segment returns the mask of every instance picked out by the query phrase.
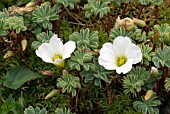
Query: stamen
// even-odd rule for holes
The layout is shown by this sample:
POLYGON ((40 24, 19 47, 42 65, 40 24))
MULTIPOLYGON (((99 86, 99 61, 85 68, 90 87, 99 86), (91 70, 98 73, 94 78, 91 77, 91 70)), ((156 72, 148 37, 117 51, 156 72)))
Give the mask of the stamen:
POLYGON ((123 65, 127 62, 127 58, 124 56, 120 56, 116 59, 116 63, 118 67, 122 66, 123 65))

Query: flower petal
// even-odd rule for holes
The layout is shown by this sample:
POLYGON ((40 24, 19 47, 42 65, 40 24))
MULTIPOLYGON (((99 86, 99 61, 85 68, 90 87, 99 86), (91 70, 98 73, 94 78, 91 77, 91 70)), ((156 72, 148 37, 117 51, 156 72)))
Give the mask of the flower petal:
POLYGON ((131 44, 131 40, 127 37, 119 36, 115 38, 113 42, 113 46, 114 50, 117 55, 117 56, 124 55, 125 52, 127 47, 131 44))
POLYGON ((70 57, 72 52, 75 50, 76 46, 74 41, 68 41, 68 42, 64 44, 63 53, 63 59, 65 59, 70 57))
POLYGON ((40 46, 39 47, 37 51, 36 49, 36 55, 41 58, 44 62, 51 63, 52 63, 52 58, 54 55, 53 50, 51 46, 52 45, 47 44, 49 43, 45 43, 40 46))
POLYGON ((58 55, 58 54, 61 55, 63 54, 63 44, 60 38, 58 38, 58 36, 54 34, 52 38, 50 40, 50 42, 49 42, 53 49, 55 54, 58 55))
POLYGON ((134 59, 133 64, 139 63, 142 59, 142 53, 140 48, 134 44, 132 43, 131 45, 127 47, 125 54, 126 55, 128 59, 133 59, 133 61, 134 59))
POLYGON ((115 53, 113 49, 113 44, 109 43, 105 43, 105 45, 104 43, 100 51, 100 57, 104 60, 108 62, 113 62, 113 64, 117 55, 115 53))
POLYGON ((58 64, 57 65, 61 63, 64 59, 58 59, 54 61, 54 64, 58 64))
POLYGON ((124 74, 128 73, 132 68, 132 66, 133 60, 131 60, 129 59, 125 64, 121 66, 116 69, 116 71, 119 75, 121 72, 124 74))
POLYGON ((109 62, 104 60, 99 56, 98 60, 99 64, 105 68, 105 69, 110 70, 114 70, 118 67, 112 62, 109 62))

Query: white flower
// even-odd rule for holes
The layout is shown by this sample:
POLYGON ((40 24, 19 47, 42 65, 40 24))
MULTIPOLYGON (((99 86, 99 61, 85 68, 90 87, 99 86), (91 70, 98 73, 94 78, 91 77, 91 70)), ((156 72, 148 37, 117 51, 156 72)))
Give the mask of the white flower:
POLYGON ((114 39, 113 44, 111 43, 107 43, 103 44, 103 45, 100 51, 99 62, 99 63, 102 67, 103 65, 105 69, 110 70, 116 70, 116 71, 119 75, 122 71, 123 74, 125 74, 131 70, 132 68, 132 64, 134 64, 139 63, 142 59, 142 53, 139 47, 132 43, 130 39, 127 37, 120 36, 114 39))
POLYGON ((44 43, 38 47, 38 49, 36 51, 36 55, 41 58, 44 62, 51 63, 52 63, 57 66, 62 66, 63 68, 64 64, 64 61, 65 59, 70 57, 72 52, 74 51, 76 47, 75 42, 71 41, 69 41, 63 45, 62 41, 58 37, 57 35, 53 35, 53 37, 51 38, 49 43, 44 43))

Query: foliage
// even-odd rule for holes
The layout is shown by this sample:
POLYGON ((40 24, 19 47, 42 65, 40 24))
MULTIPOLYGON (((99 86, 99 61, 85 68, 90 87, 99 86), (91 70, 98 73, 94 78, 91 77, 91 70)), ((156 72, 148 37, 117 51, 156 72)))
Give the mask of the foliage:
POLYGON ((79 71, 81 70, 81 66, 86 70, 88 71, 89 69, 90 64, 88 63, 91 61, 92 57, 92 52, 84 52, 81 50, 79 51, 75 51, 74 53, 74 57, 73 55, 69 61, 69 65, 71 69, 75 69, 79 71))
POLYGON ((165 83, 165 88, 168 92, 170 89, 170 78, 166 78, 165 83))
POLYGON ((50 21, 55 20, 56 20, 60 17, 57 15, 56 16, 56 12, 55 9, 52 8, 48 5, 44 5, 40 7, 38 7, 34 12, 33 10, 33 15, 32 13, 33 17, 32 20, 37 23, 41 26, 41 24, 44 29, 48 29, 51 30, 52 29, 52 25, 50 21))
POLYGON ((86 11, 85 15, 88 19, 89 18, 93 15, 97 16, 98 14, 101 19, 104 15, 105 14, 110 11, 110 7, 108 7, 108 5, 110 2, 106 0, 107 1, 97 0, 88 0, 88 4, 85 4, 84 7, 85 12, 86 11))
POLYGON ((155 54, 156 53, 152 52, 152 48, 150 47, 148 46, 150 45, 146 45, 142 44, 141 47, 142 55, 142 59, 141 63, 145 65, 149 65, 149 61, 150 63, 152 59, 151 59, 155 54))
POLYGON ((81 74, 84 78, 85 76, 84 82, 87 83, 90 81, 94 80, 94 84, 97 86, 101 86, 101 80, 103 80, 107 83, 110 83, 111 82, 111 78, 108 76, 107 75, 112 73, 112 71, 108 71, 103 68, 103 67, 99 65, 98 60, 99 59, 93 59, 94 64, 92 64, 89 66, 89 70, 88 71, 84 70, 81 72, 81 74))
MULTIPOLYGON (((44 113, 55 114, 73 114, 77 113, 88 114, 92 113, 115 114, 139 114, 144 113, 151 114, 164 113, 166 109, 168 114, 170 94, 169 93, 170 87, 169 68, 170 64, 169 60, 170 32, 170 21, 169 10, 170 0, 46 0, 1 0, 0 5, 0 65, 0 114, 44 113), (142 53, 142 60, 137 64, 133 65, 133 68, 126 74, 118 74, 112 70, 107 70, 98 64, 98 58, 101 53, 100 49, 104 43, 111 42, 118 36, 126 36, 130 38, 132 42, 140 48, 142 53), (52 64, 44 62, 36 56, 35 50, 43 43, 48 43, 53 34, 58 34, 64 44, 70 40, 74 41, 76 45, 74 52, 65 60, 65 64, 63 68, 59 68, 52 64), (146 90, 154 91, 157 93, 147 100, 143 95, 146 90), (133 17, 136 18, 135 24, 140 25, 146 23, 142 27, 134 25, 132 29, 126 30, 121 26, 131 26, 134 20, 133 17), (22 50, 22 41, 27 41, 27 46, 25 50, 22 50), (122 27, 118 29, 114 28, 116 17, 120 17, 120 20, 117 19, 116 24, 122 27), (55 89, 55 96, 48 99, 47 95, 51 95, 51 91, 55 89), (159 70, 154 75, 152 68, 154 65, 159 70), (10 52, 12 56, 7 58, 5 55, 10 52), (68 71, 66 74, 64 71, 68 71)), ((110 58, 109 53, 106 57, 110 58)), ((124 48, 124 45, 119 46, 124 48)))
POLYGON ((123 79, 123 88, 125 89, 124 92, 125 94, 132 93, 134 97, 135 95, 136 97, 137 93, 139 93, 141 90, 141 86, 143 86, 146 79, 147 81, 148 77, 148 71, 145 70, 147 69, 140 67, 136 67, 138 68, 132 68, 132 70, 129 75, 125 76, 123 79))
POLYGON ((0 20, 1 22, 5 22, 5 20, 9 17, 8 14, 8 10, 5 8, 6 9, 2 9, 4 10, 0 12, 0 20))
POLYGON ((154 27, 155 32, 157 30, 159 33, 160 41, 164 42, 165 44, 169 44, 170 42, 170 38, 169 40, 170 34, 170 28, 169 24, 165 23, 166 24, 156 25, 154 27))
POLYGON ((148 5, 150 1, 151 0, 139 0, 139 4, 140 3, 143 5, 148 5))
POLYGON ((143 40, 143 42, 147 40, 146 33, 144 30, 143 33, 141 29, 137 29, 135 32, 135 40, 142 42, 143 40))
POLYGON ((12 114, 10 113, 15 114, 23 114, 23 110, 21 106, 18 102, 14 101, 14 98, 13 100, 12 95, 11 95, 7 98, 9 99, 6 99, 4 103, 1 105, 0 110, 1 108, 0 113, 3 114, 12 114))
POLYGON ((64 7, 69 7, 71 9, 75 8, 74 7, 74 3, 78 2, 76 1, 78 0, 55 0, 55 3, 60 5, 64 5, 64 7))
POLYGON ((44 43, 48 43, 50 39, 53 35, 53 34, 50 30, 49 33, 45 34, 47 33, 43 32, 41 33, 36 36, 37 41, 33 41, 32 44, 32 48, 36 49, 34 50, 38 49, 39 46, 44 43))
POLYGON ((116 28, 111 29, 110 36, 110 40, 113 41, 116 37, 121 36, 126 36, 130 38, 134 35, 134 31, 132 30, 128 31, 124 29, 126 28, 122 27, 120 29, 116 29, 116 28))
POLYGON ((13 69, 7 72, 6 78, 6 82, 5 80, 3 84, 5 85, 3 86, 5 86, 12 89, 17 89, 21 87, 24 83, 28 81, 36 78, 37 77, 35 73, 30 70, 30 69, 22 67, 18 67, 18 68, 13 69))
POLYGON ((163 2, 163 0, 150 0, 151 4, 156 5, 161 5, 163 2))
MULTIPOLYGON (((132 106, 133 106, 133 102, 130 98, 130 95, 128 94, 126 95, 120 94, 118 95, 114 95, 112 103, 109 105, 107 100, 103 100, 102 104, 102 108, 105 112, 105 114, 121 114, 119 113, 124 114, 141 114, 138 112, 136 112, 132 106)), ((107 96, 104 96, 105 99, 107 99, 107 96)))
POLYGON ((78 47, 81 48, 97 48, 98 46, 98 32, 96 31, 94 31, 90 33, 90 29, 88 28, 84 29, 81 29, 80 32, 81 33, 75 32, 71 35, 70 34, 69 39, 76 42, 78 47))
POLYGON ((170 67, 170 47, 168 46, 164 46, 162 50, 160 49, 157 50, 155 55, 152 59, 152 61, 153 61, 155 66, 159 68, 162 66, 165 67, 163 66, 170 67))
POLYGON ((21 31, 25 31, 27 28, 28 27, 24 26, 24 21, 22 17, 18 17, 14 16, 12 17, 10 17, 5 20, 3 27, 5 30, 15 30, 17 34, 18 33, 21 31))
POLYGON ((47 114, 47 112, 45 108, 42 109, 42 110, 38 107, 35 108, 35 109, 31 106, 27 107, 29 108, 25 108, 24 114, 47 114))
POLYGON ((142 96, 142 101, 135 101, 133 104, 135 109, 138 110, 138 111, 143 113, 144 114, 159 114, 159 111, 157 107, 158 106, 161 104, 160 100, 157 100, 158 97, 154 94, 149 100, 145 100, 142 96))
POLYGON ((68 75, 64 75, 60 78, 57 79, 57 86, 58 88, 62 88, 62 91, 63 93, 67 91, 67 93, 72 93, 72 96, 75 96, 76 94, 76 88, 80 88, 81 86, 79 78, 71 75, 70 74, 68 75))
POLYGON ((65 109, 61 108, 57 108, 55 112, 57 114, 76 114, 74 113, 73 113, 69 110, 71 109, 63 108, 65 109))

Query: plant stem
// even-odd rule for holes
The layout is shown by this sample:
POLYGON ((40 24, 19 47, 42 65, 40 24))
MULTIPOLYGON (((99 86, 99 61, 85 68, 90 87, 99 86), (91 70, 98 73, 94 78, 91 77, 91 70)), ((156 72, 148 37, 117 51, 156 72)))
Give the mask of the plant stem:
POLYGON ((110 106, 112 103, 112 95, 111 97, 112 93, 112 90, 111 90, 109 91, 108 92, 108 105, 110 106))
POLYGON ((94 79, 93 81, 86 90, 82 93, 81 98, 91 89, 94 84, 94 79))
POLYGON ((60 29, 62 22, 64 14, 65 8, 63 4, 62 8, 62 12, 60 18, 60 22, 58 28, 58 33, 57 31, 59 38, 60 36, 60 29))
POLYGON ((139 20, 142 13, 144 6, 143 4, 140 9, 140 11, 138 15, 138 18, 139 20))
POLYGON ((108 14, 108 20, 110 28, 114 27, 112 26, 112 22, 110 12, 106 13, 108 14))
POLYGON ((77 21, 80 25, 85 26, 85 24, 84 24, 78 20, 75 16, 70 13, 72 12, 68 12, 70 11, 66 8, 65 9, 69 15, 77 21))
POLYGON ((156 5, 155 8, 155 24, 158 24, 158 15, 159 17, 158 10, 159 12, 158 8, 158 5, 156 5))
POLYGON ((155 92, 156 90, 156 95, 158 95, 159 87, 159 82, 157 78, 156 81, 156 88, 155 92))
POLYGON ((163 80, 165 81, 166 78, 168 74, 168 66, 167 68, 166 66, 164 75, 163 80))
POLYGON ((107 27, 105 25, 102 18, 100 20, 104 28, 106 33, 107 33, 107 36, 109 36, 109 32, 107 27))
POLYGON ((128 5, 127 3, 126 3, 124 8, 121 14, 120 19, 122 19, 123 18, 128 5))
POLYGON ((70 101, 70 107, 71 111, 75 111, 73 110, 74 106, 74 103, 72 95, 72 93, 69 93, 70 101))

